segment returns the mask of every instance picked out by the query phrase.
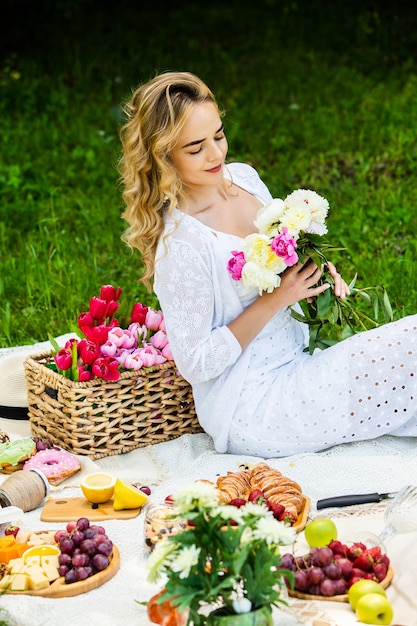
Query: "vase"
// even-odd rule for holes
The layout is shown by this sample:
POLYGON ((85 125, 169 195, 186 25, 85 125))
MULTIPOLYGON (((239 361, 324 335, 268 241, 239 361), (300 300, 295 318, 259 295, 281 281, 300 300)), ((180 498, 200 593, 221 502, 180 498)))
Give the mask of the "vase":
POLYGON ((273 626, 273 622, 271 608, 268 606, 264 606, 248 613, 232 614, 222 614, 221 609, 215 611, 208 616, 207 621, 207 626, 273 626))

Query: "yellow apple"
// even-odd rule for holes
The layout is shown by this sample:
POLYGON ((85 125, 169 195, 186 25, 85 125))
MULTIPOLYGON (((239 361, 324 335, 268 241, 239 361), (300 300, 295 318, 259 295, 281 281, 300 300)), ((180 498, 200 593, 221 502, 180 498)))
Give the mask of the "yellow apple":
POLYGON ((386 597, 385 589, 377 582, 373 580, 367 579, 361 579, 356 582, 349 588, 348 595, 348 600, 352 608, 355 610, 358 602, 364 595, 371 593, 376 593, 386 597))
POLYGON ((384 596, 379 593, 367 593, 360 598, 356 606, 356 616, 359 621, 368 624, 388 626, 392 623, 393 615, 393 609, 386 596, 384 596))
POLYGON ((332 520, 325 518, 317 518, 307 524, 304 530, 305 539, 311 548, 319 548, 327 546, 332 541, 337 539, 338 534, 336 525, 332 520))

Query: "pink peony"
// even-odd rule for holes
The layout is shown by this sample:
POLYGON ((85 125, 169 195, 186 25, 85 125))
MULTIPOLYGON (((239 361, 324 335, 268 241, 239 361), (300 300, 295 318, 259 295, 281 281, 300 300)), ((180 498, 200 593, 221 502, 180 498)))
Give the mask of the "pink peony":
POLYGON ((291 266, 297 263, 298 259, 298 255, 295 251, 297 244, 291 235, 288 234, 288 228, 283 226, 282 232, 273 239, 271 243, 271 248, 275 253, 278 257, 282 258, 287 266, 291 266))
POLYGON ((232 251, 231 253, 233 256, 229 260, 227 265, 227 269, 234 281, 241 280, 243 267, 246 263, 244 253, 241 251, 232 251))

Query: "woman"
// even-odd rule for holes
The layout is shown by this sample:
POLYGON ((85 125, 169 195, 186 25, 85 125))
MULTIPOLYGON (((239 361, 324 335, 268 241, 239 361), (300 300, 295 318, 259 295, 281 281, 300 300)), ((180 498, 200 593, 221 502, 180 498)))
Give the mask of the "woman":
MULTIPOLYGON (((127 244, 140 250, 145 270, 143 280, 149 286, 152 280, 164 315, 173 355, 180 372, 192 384, 197 414, 203 428, 213 439, 217 451, 253 455, 268 458, 324 449, 337 444, 372 438, 385 434, 417 436, 417 378, 414 374, 417 349, 417 317, 410 317, 352 337, 312 356, 304 351, 307 327, 293 318, 288 307, 306 298, 313 298, 331 285, 316 286, 322 271, 315 265, 291 267, 284 273, 280 286, 263 296, 233 280, 226 269, 232 250, 239 249, 245 236, 256 231, 254 223, 258 209, 271 200, 271 195, 253 167, 238 163, 226 165, 227 143, 219 109, 209 88, 197 77, 187 72, 165 72, 137 89, 126 106, 127 122, 122 130, 123 156, 121 166, 126 207, 123 216, 130 226, 124 236, 127 244)), ((349 294, 349 288, 331 264, 336 296, 343 298, 349 294)))

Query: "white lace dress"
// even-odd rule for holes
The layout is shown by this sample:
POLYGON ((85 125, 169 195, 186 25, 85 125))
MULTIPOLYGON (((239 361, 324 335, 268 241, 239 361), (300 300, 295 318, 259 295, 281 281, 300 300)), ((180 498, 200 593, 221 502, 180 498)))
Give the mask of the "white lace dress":
MULTIPOLYGON (((198 418, 203 428, 213 439, 217 451, 271 458, 321 450, 338 444, 374 438, 387 434, 402 436, 417 436, 417 316, 411 316, 350 338, 314 355, 304 352, 307 327, 293 319, 287 309, 279 311, 244 351, 226 325, 257 297, 257 292, 231 279, 226 267, 231 251, 242 247, 240 238, 212 230, 191 216, 175 211, 176 226, 170 218, 166 223, 166 248, 161 241, 158 251, 154 288, 165 316, 167 331, 175 360, 181 373, 192 384, 198 418)), ((243 164, 229 164, 227 174, 237 184, 265 203, 271 199, 270 193, 253 168, 243 164)))

